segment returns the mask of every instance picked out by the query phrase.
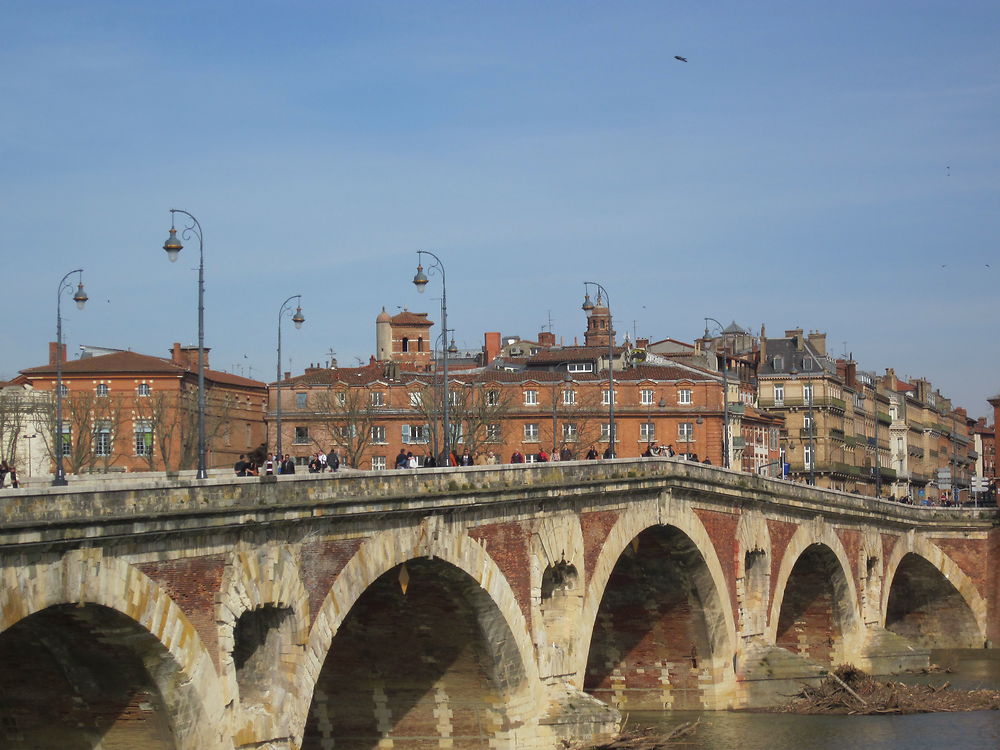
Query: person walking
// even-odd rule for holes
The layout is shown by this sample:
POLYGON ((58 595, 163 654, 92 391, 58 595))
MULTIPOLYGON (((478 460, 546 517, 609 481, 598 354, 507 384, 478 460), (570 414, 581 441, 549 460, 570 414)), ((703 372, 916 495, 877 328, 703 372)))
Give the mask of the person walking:
POLYGON ((234 469, 236 477, 243 477, 247 476, 247 463, 245 460, 245 454, 240 454, 238 461, 234 465, 234 469))
POLYGON ((595 446, 591 445, 586 455, 586 460, 598 460, 598 453, 595 446))
POLYGON ((549 462, 549 454, 542 447, 539 451, 537 460, 541 463, 542 462, 549 462))
POLYGON ((570 461, 574 459, 573 453, 567 445, 564 443, 559 452, 559 461, 570 461))
POLYGON ((423 464, 423 468, 436 468, 437 462, 432 452, 429 451, 425 453, 423 464))
POLYGON ((466 448, 459 459, 459 466, 470 466, 474 465, 473 457, 468 448, 466 448))
POLYGON ((19 489, 19 485, 16 468, 12 463, 9 467, 9 476, 11 484, 11 488, 15 489, 19 489))
POLYGON ((405 450, 401 448, 400 451, 395 460, 394 469, 404 469, 409 468, 408 463, 408 459, 405 450))
POLYGON ((331 448, 326 457, 326 464, 332 474, 339 470, 340 462, 339 456, 335 448, 331 448))
POLYGON ((525 461, 524 456, 519 449, 515 449, 511 457, 511 464, 523 464, 525 461))
POLYGON ((281 474, 295 474, 295 463, 293 459, 287 454, 285 454, 281 465, 281 474))

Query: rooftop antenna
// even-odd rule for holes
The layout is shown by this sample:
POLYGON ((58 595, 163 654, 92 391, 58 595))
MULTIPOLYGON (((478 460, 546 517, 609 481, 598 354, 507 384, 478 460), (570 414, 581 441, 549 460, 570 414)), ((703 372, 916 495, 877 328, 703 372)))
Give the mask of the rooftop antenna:
POLYGON ((336 356, 336 352, 331 345, 328 349, 327 355, 330 357, 329 362, 329 368, 336 368, 337 364, 336 356))

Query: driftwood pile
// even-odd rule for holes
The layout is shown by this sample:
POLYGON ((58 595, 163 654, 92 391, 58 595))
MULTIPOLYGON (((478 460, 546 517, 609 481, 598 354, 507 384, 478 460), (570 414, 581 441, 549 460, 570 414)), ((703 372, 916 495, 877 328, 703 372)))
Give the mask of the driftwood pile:
POLYGON ((817 687, 806 686, 786 705, 776 710, 780 712, 800 714, 903 714, 1000 709, 1000 690, 951 690, 949 681, 937 686, 913 685, 890 681, 879 681, 850 665, 842 665, 817 687))
POLYGON ((572 746, 577 750, 667 750, 676 746, 679 741, 693 733, 697 729, 698 721, 682 723, 665 734, 663 728, 638 727, 621 733, 611 740, 602 743, 579 746, 572 746))

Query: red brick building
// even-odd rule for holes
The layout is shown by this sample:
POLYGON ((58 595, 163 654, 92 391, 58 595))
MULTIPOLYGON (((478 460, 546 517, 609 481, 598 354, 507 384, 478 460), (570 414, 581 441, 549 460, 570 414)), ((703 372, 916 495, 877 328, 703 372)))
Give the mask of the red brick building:
MULTIPOLYGON (((169 359, 124 350, 67 361, 65 345, 62 350, 63 416, 63 463, 67 473, 122 470, 126 471, 179 470, 197 466, 197 347, 183 347, 175 342, 169 359)), ((265 383, 208 368, 208 349, 205 352, 207 467, 231 466, 241 453, 247 453, 265 442, 264 412, 267 394, 265 383)), ((23 370, 13 383, 26 383, 38 391, 55 392, 57 344, 51 343, 49 364, 23 370)), ((43 436, 50 456, 55 456, 54 427, 43 436)))

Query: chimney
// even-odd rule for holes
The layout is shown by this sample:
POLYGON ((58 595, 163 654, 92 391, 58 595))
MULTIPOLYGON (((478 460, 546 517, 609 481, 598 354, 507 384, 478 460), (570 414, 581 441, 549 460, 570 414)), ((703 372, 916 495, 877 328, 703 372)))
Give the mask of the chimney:
MULTIPOLYGON (((178 342, 174 342, 171 351, 171 361, 192 371, 198 371, 198 347, 193 345, 183 346, 178 342)), ((209 347, 204 347, 204 369, 209 370, 209 347)))
POLYGON ((291 375, 290 371, 285 371, 284 374, 284 380, 289 380, 291 376, 291 375))
POLYGON ((555 344, 555 338, 554 333, 547 331, 543 331, 538 334, 538 342, 543 347, 553 347, 555 344))
POLYGON ((487 365, 495 359, 500 353, 502 349, 501 332, 486 332, 484 335, 484 345, 483 349, 484 355, 484 365, 487 365))
POLYGON ((818 356, 825 356, 827 352, 826 349, 826 340, 827 334, 815 331, 809 333, 808 340, 818 356))
POLYGON ((643 349, 647 349, 649 346, 649 338, 637 338, 635 344, 637 348, 643 349))
MULTIPOLYGON (((56 342, 49 342, 48 352, 49 350, 49 365, 56 365, 59 349, 59 344, 56 342)), ((64 364, 67 360, 67 346, 64 342, 61 349, 61 360, 64 364)))
POLYGON ((761 328, 759 350, 759 363, 767 363, 767 341, 765 324, 762 323, 761 328))

